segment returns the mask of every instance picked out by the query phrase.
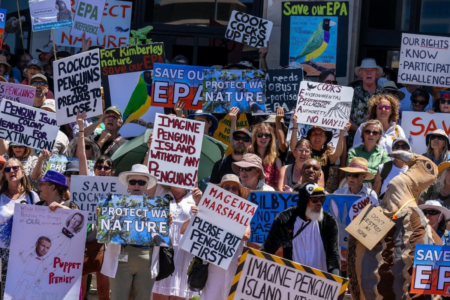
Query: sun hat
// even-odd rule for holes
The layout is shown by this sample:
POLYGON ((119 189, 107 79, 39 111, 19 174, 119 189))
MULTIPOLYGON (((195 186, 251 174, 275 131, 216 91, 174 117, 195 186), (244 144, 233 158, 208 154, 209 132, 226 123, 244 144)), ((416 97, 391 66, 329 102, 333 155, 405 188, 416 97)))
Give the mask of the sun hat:
POLYGON ((119 181, 126 186, 128 186, 128 176, 138 175, 139 176, 144 176, 148 178, 148 185, 147 189, 151 189, 153 187, 157 184, 157 180, 154 176, 150 175, 149 171, 147 166, 140 164, 135 164, 134 166, 133 164, 131 171, 123 172, 119 174, 119 181))
POLYGON ((79 172, 79 161, 68 161, 66 164, 66 168, 64 173, 67 172, 79 172))
POLYGON ((216 185, 222 188, 223 188, 223 185, 227 182, 234 182, 238 184, 239 188, 239 193, 241 198, 247 199, 250 193, 250 189, 247 188, 242 186, 242 184, 241 184, 238 176, 234 174, 227 174, 222 177, 221 182, 216 185))
POLYGON ((64 189, 68 189, 69 188, 67 185, 67 178, 62 174, 52 170, 48 170, 42 179, 39 179, 40 182, 50 182, 54 184, 58 185, 64 188, 64 189))
POLYGON ((12 68, 7 61, 6 57, 4 55, 0 55, 0 64, 6 65, 5 66, 5 73, 9 73, 10 72, 12 68))
POLYGON ((42 74, 38 73, 40 74, 36 74, 31 77, 31 80, 30 85, 33 81, 33 80, 37 79, 41 79, 45 81, 47 84, 48 82, 48 80, 46 76, 42 74))
POLYGON ((122 111, 119 107, 115 106, 111 106, 107 108, 104 112, 104 114, 105 114, 110 111, 115 113, 118 114, 122 119, 123 113, 122 111))
POLYGON ((440 211, 444 216, 444 220, 446 220, 450 219, 450 210, 442 206, 442 204, 437 200, 427 200, 425 203, 418 206, 421 210, 431 209, 440 211))
POLYGON ((433 135, 442 136, 446 138, 448 146, 450 147, 449 139, 448 136, 443 129, 438 129, 434 131, 427 134, 426 137, 426 146, 428 147, 430 140, 431 136, 433 135))
POLYGON ((395 139, 392 144, 392 148, 395 147, 393 146, 399 142, 403 142, 407 144, 409 147, 411 151, 411 147, 409 141, 405 138, 399 137, 395 139))
POLYGON ((39 61, 41 60, 36 59, 32 59, 28 62, 27 67, 28 68, 32 66, 35 66, 39 68, 42 72, 43 71, 43 67, 41 62, 39 61))
MULTIPOLYGON (((266 119, 266 120, 262 122, 265 123, 274 123, 275 125, 276 121, 276 115, 269 115, 268 119, 266 119)), ((284 117, 283 119, 282 117, 281 122, 283 129, 284 133, 285 132, 287 131, 287 127, 284 121, 284 117)))
POLYGON ((233 134, 233 138, 237 135, 235 134, 242 133, 246 135, 251 139, 252 139, 252 136, 250 132, 245 128, 241 128, 239 129, 234 131, 233 134))
POLYGON ((366 174, 366 176, 365 180, 371 180, 375 178, 375 177, 368 169, 368 163, 366 159, 361 157, 354 157, 349 164, 348 167, 340 168, 341 171, 352 173, 359 173, 366 174))
POLYGON ((391 94, 395 95, 398 99, 400 101, 404 99, 405 95, 405 93, 399 90, 398 89, 394 81, 387 81, 383 84, 382 88, 386 91, 387 91, 391 94))
POLYGON ((374 68, 378 69, 379 73, 377 77, 378 78, 382 75, 383 71, 383 68, 382 68, 376 64, 376 60, 372 58, 367 58, 363 59, 360 66, 355 68, 355 73, 358 77, 359 75, 358 73, 360 69, 365 69, 374 68))
POLYGON ((324 131, 326 135, 326 139, 327 137, 325 144, 327 144, 332 140, 333 134, 331 131, 327 130, 327 128, 319 126, 315 126, 315 125, 309 128, 307 132, 307 138, 309 141, 313 130, 316 129, 320 129, 324 131))
POLYGON ((206 116, 212 123, 212 124, 209 130, 209 134, 211 135, 215 132, 218 127, 218 121, 216 117, 209 113, 205 113, 201 110, 197 110, 194 114, 191 114, 187 116, 187 119, 194 120, 195 116, 206 116))
POLYGON ((266 177, 264 173, 264 169, 262 165, 262 161, 260 157, 258 155, 251 153, 246 153, 248 154, 244 154, 242 160, 238 162, 233 162, 232 165, 232 169, 234 173, 239 174, 239 168, 242 167, 242 168, 253 167, 259 168, 261 171, 259 176, 259 180, 267 178, 266 177))
POLYGON ((47 108, 51 110, 52 112, 56 113, 55 102, 55 100, 53 99, 46 99, 43 103, 43 105, 39 108, 42 109, 47 108))

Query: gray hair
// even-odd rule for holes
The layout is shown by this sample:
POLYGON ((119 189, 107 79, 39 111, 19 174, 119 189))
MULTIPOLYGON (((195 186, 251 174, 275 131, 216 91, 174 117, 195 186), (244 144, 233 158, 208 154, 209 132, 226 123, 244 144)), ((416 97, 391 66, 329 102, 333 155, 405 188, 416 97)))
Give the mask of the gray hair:
POLYGON ((447 141, 445 141, 445 145, 440 155, 440 157, 436 158, 434 156, 434 151, 431 146, 431 139, 428 144, 426 152, 426 156, 434 161, 435 160, 437 160, 446 161, 449 150, 447 141))
POLYGON ((448 169, 445 169, 440 175, 437 179, 436 184, 436 191, 440 193, 444 188, 445 186, 445 181, 446 175, 448 171, 448 169))

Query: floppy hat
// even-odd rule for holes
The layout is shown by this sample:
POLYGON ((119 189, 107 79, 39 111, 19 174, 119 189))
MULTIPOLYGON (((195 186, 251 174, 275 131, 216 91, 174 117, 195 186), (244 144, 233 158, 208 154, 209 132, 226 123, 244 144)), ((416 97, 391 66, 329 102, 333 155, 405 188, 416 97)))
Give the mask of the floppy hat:
POLYGON ((79 161, 68 161, 66 164, 66 169, 64 173, 67 172, 79 172, 79 161))
POLYGON ((135 164, 134 166, 133 164, 131 171, 119 173, 119 181, 126 186, 128 186, 128 179, 127 181, 128 176, 138 175, 139 176, 144 176, 148 178, 148 185, 147 189, 149 189, 153 187, 157 184, 157 180, 154 176, 150 175, 149 171, 147 166, 140 164, 135 164))
MULTIPOLYGON (((269 115, 268 119, 262 122, 265 123, 276 123, 276 115, 269 115)), ((284 117, 283 119, 282 117, 281 122, 283 128, 283 132, 284 130, 286 133, 287 127, 284 121, 284 117)))
POLYGON ((239 177, 233 174, 227 174, 222 177, 221 182, 216 185, 222 188, 223 188, 223 185, 227 182, 234 182, 238 184, 239 188, 239 193, 241 198, 243 198, 247 199, 250 193, 250 189, 247 188, 242 186, 242 185, 240 182, 239 177))
POLYGON ((67 178, 62 174, 52 170, 48 170, 42 179, 39 179, 40 182, 50 182, 60 186, 64 188, 64 189, 68 189, 69 188, 67 185, 67 178))
POLYGON ((218 121, 216 117, 209 113, 205 113, 201 110, 197 110, 194 114, 191 114, 187 116, 187 119, 194 120, 195 116, 206 116, 212 123, 211 128, 210 126, 209 133, 210 135, 214 133, 218 127, 218 121))
POLYGON ((264 169, 262 165, 262 161, 260 157, 257 155, 252 153, 248 153, 243 156, 242 160, 238 162, 234 162, 232 165, 232 169, 237 175, 239 172, 239 168, 242 167, 242 168, 253 167, 259 168, 261 171, 259 176, 259 180, 267 178, 266 177, 264 173, 264 169))
POLYGON ((380 74, 376 77, 378 78, 382 75, 383 71, 383 68, 382 68, 376 64, 376 60, 372 58, 366 58, 362 60, 361 65, 362 66, 356 67, 355 68, 355 73, 358 77, 359 76, 358 73, 360 69, 366 69, 373 68, 378 69, 379 73, 380 74))
POLYGON ((5 56, 4 55, 0 55, 0 64, 6 65, 5 66, 5 73, 9 73, 10 72, 12 68, 7 61, 5 56))
POLYGON ((432 209, 440 211, 444 216, 444 220, 446 220, 450 219, 450 210, 442 206, 442 204, 437 200, 427 200, 425 203, 418 206, 421 210, 430 209, 432 209))
POLYGON ((245 134, 246 135, 251 139, 252 139, 251 133, 245 128, 241 128, 239 129, 234 131, 233 133, 233 137, 235 137, 236 134, 241 133, 245 134))
POLYGON ((332 140, 333 134, 330 130, 329 132, 325 127, 315 126, 316 125, 309 127, 307 134, 307 138, 309 141, 313 130, 316 129, 320 129, 324 131, 326 135, 326 139, 327 137, 325 144, 327 144, 332 140))
POLYGON ((438 129, 434 131, 427 134, 426 137, 426 146, 428 147, 430 140, 431 136, 433 135, 442 136, 446 138, 448 146, 450 147, 449 139, 448 136, 443 129, 438 129))
POLYGON ((43 104, 40 108, 41 109, 47 108, 51 110, 52 112, 56 113, 55 104, 55 100, 53 99, 49 99, 45 100, 43 104))
POLYGON ((394 81, 387 81, 383 84, 382 88, 390 93, 395 95, 399 100, 400 101, 404 99, 405 95, 405 93, 401 91, 399 91, 394 81))
POLYGON ((376 177, 369 171, 368 170, 368 164, 367 160, 361 157, 354 157, 349 164, 348 167, 340 168, 341 171, 352 173, 359 173, 366 174, 366 176, 365 180, 371 180, 376 177))

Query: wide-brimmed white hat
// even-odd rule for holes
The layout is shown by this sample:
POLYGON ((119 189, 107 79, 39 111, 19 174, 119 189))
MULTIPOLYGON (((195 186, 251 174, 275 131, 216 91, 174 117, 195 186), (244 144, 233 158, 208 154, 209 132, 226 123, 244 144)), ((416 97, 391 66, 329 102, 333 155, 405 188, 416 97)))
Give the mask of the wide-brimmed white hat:
POLYGON ((450 218, 450 210, 442 206, 442 204, 437 200, 428 200, 424 203, 426 204, 419 205, 419 208, 422 210, 431 209, 440 211, 444 216, 444 220, 449 220, 450 218))
POLYGON ((126 186, 128 186, 128 176, 132 176, 135 175, 140 176, 144 176, 148 178, 148 185, 147 189, 149 189, 153 187, 157 184, 157 180, 154 176, 150 175, 149 171, 147 166, 140 164, 135 164, 134 166, 133 164, 131 171, 123 172, 119 174, 119 181, 126 186))
POLYGON ((382 68, 376 64, 376 60, 372 58, 366 58, 362 60, 361 65, 362 66, 356 67, 355 68, 355 73, 358 77, 359 75, 358 73, 360 69, 369 69, 373 68, 378 69, 379 73, 377 77, 378 79, 383 73, 383 68, 382 68))

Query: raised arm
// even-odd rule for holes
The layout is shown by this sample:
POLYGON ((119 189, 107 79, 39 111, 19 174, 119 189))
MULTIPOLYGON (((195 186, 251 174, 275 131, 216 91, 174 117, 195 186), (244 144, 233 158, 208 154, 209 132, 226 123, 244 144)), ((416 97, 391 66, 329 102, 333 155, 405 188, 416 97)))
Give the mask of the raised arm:
POLYGON ((275 121, 276 127, 276 137, 278 141, 278 146, 280 150, 284 153, 287 151, 287 145, 285 137, 285 133, 283 129, 282 123, 281 123, 284 117, 284 110, 281 106, 277 108, 276 123, 275 121))
POLYGON ((336 161, 341 155, 343 150, 343 146, 346 141, 345 132, 347 132, 350 128, 351 124, 349 121, 344 128, 344 129, 340 131, 340 135, 338 143, 335 150, 333 154, 330 155, 329 159, 331 164, 334 164, 336 161))
POLYGON ((232 143, 233 139, 233 134, 235 130, 236 132, 237 117, 239 113, 239 108, 237 107, 232 107, 229 112, 228 114, 230 118, 230 143, 232 143))

